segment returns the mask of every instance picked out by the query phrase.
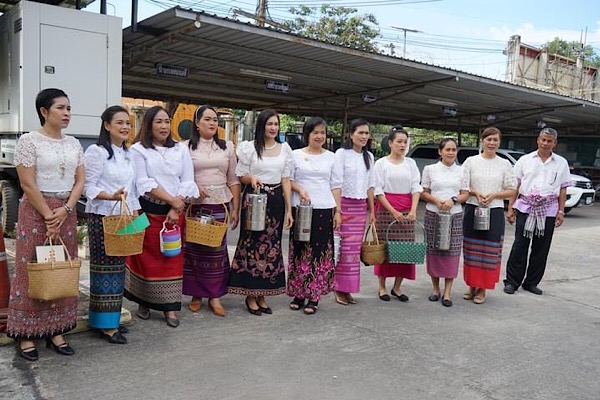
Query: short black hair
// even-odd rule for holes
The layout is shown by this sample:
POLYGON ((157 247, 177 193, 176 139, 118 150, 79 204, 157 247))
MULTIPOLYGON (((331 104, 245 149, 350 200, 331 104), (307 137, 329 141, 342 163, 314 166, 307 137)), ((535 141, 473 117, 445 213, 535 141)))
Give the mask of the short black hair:
POLYGON ((44 126, 45 120, 41 112, 41 108, 46 108, 44 109, 49 110, 54 103, 56 98, 64 97, 68 99, 67 94, 63 90, 54 88, 48 88, 44 89, 37 94, 35 103, 36 109, 37 114, 39 118, 41 126, 44 126))

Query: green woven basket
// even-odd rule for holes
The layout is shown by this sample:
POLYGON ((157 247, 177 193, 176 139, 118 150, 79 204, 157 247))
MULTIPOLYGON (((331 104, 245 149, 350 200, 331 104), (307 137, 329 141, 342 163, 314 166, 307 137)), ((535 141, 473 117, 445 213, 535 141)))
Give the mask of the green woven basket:
POLYGON ((423 225, 416 221, 415 222, 416 225, 420 226, 423 232, 423 242, 411 241, 390 240, 389 235, 389 231, 393 224, 398 222, 393 220, 389 225, 386 232, 386 238, 388 257, 388 263, 423 264, 425 261, 425 257, 427 246, 427 242, 426 233, 423 225))

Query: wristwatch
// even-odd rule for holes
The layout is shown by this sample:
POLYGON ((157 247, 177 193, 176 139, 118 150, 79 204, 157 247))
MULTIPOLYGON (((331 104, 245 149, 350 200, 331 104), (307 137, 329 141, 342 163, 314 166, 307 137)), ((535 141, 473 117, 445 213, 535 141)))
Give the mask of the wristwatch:
POLYGON ((457 201, 459 201, 457 196, 453 196, 452 198, 451 196, 451 199, 455 204, 459 202, 457 201))

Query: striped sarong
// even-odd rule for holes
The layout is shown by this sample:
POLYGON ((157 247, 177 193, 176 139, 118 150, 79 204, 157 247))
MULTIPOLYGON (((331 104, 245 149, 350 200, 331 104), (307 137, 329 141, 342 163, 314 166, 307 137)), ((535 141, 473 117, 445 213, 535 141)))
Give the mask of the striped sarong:
POLYGON ((494 289, 495 285, 499 280, 500 275, 503 240, 505 227, 504 212, 503 208, 490 208, 490 230, 486 231, 473 230, 474 214, 475 206, 468 204, 465 206, 464 225, 464 242, 463 246, 464 262, 464 266, 463 271, 465 283, 470 287, 486 289, 494 289))
POLYGON ((364 235, 367 216, 367 199, 353 199, 342 197, 341 202, 342 210, 342 214, 340 258, 335 270, 334 285, 334 290, 346 293, 358 293, 360 290, 360 251, 361 245, 364 235))
POLYGON ((451 241, 449 250, 439 250, 435 248, 435 241, 439 217, 437 213, 427 210, 426 211, 424 224, 427 235, 427 251, 426 255, 427 273, 432 277, 453 279, 457 277, 459 267, 460 255, 463 244, 463 212, 457 213, 452 216, 451 241))

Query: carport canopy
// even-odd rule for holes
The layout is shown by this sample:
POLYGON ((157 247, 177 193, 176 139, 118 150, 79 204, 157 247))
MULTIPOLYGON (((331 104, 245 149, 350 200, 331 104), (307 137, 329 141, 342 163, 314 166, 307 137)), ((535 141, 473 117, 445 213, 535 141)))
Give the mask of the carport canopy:
POLYGON ((600 103, 538 90, 442 67, 326 43, 268 28, 177 7, 165 11, 139 22, 136 29, 125 28, 123 34, 123 96, 201 104, 249 110, 273 108, 283 113, 320 116, 330 119, 350 119, 360 117, 374 123, 402 124, 411 127, 476 133, 485 126, 494 125, 511 134, 533 134, 540 120, 568 135, 597 136, 600 131, 600 103))

